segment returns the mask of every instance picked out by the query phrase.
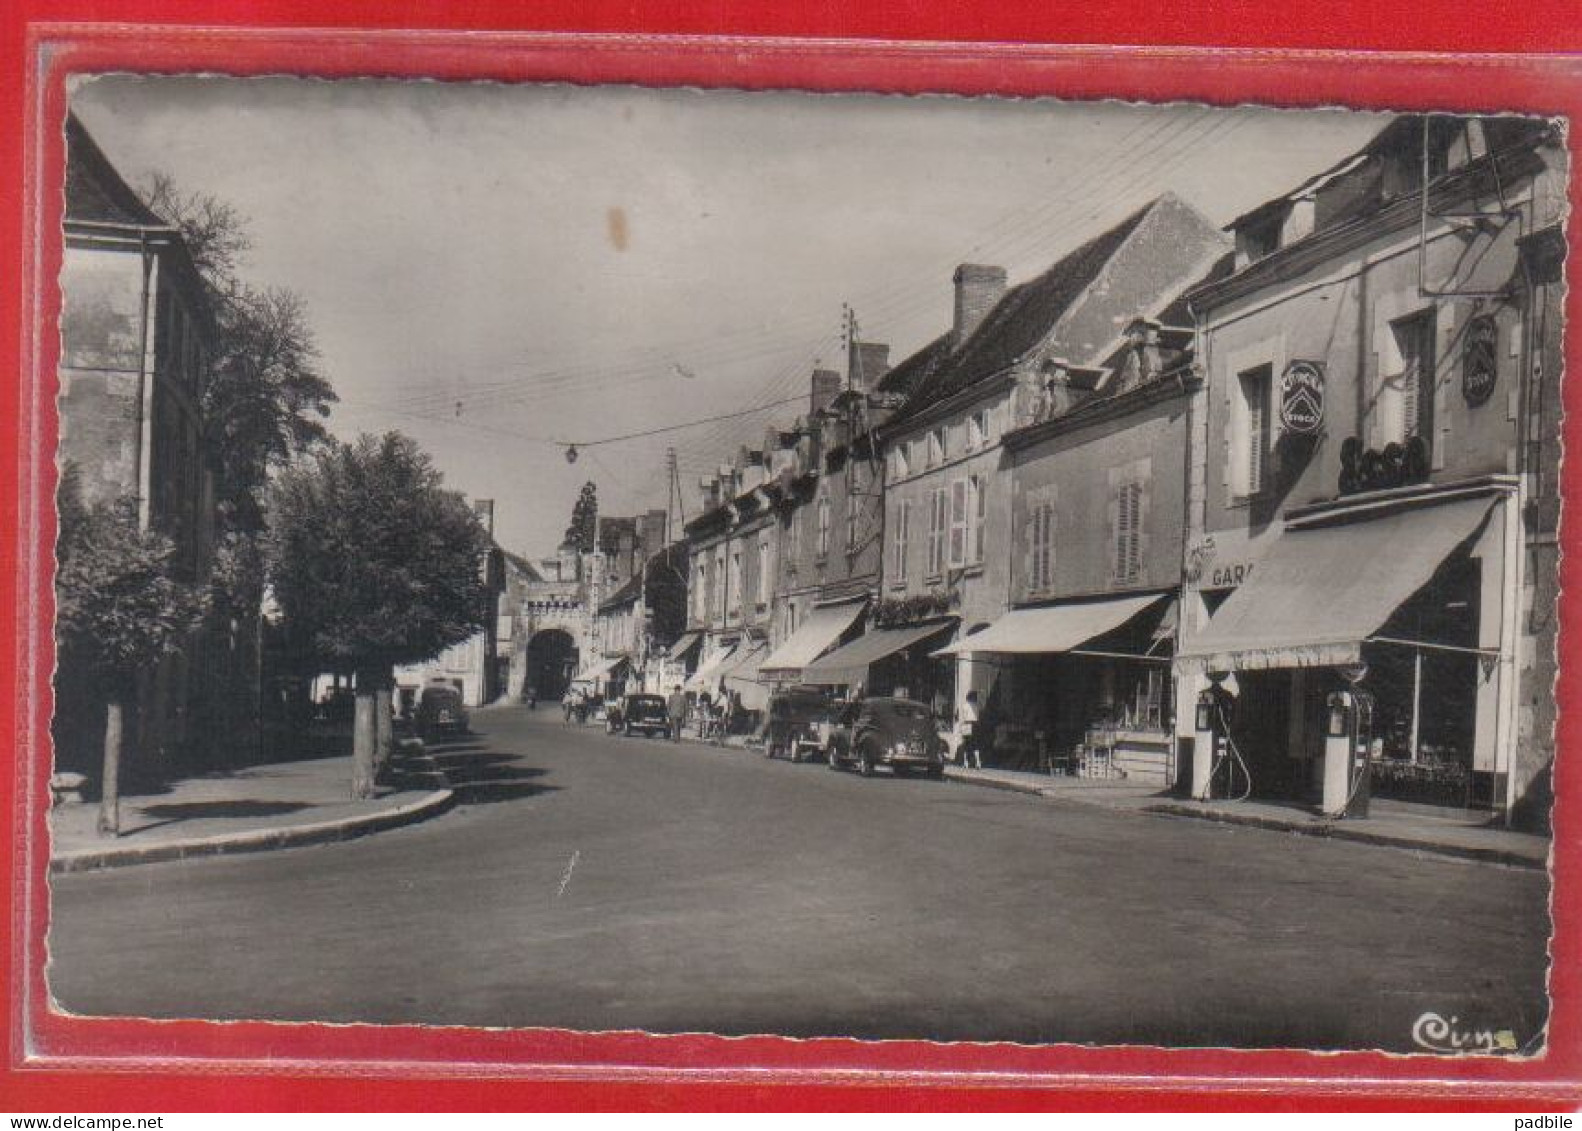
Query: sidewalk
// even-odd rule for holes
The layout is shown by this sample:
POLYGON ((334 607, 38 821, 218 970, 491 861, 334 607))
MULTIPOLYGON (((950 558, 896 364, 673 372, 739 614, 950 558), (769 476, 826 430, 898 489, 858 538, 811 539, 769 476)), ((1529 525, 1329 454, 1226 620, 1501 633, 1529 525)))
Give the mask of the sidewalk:
POLYGON ((346 755, 253 767, 229 775, 198 777, 173 783, 165 793, 121 797, 121 835, 117 838, 102 837, 94 830, 99 806, 94 802, 56 806, 50 814, 52 872, 70 872, 207 855, 247 852, 337 841, 425 819, 448 809, 455 799, 449 789, 393 791, 383 787, 372 800, 350 801, 350 757, 346 755))
POLYGON ((1110 809, 1164 817, 1202 819, 1274 831, 1326 837, 1520 867, 1547 868, 1551 840, 1546 837, 1507 829, 1491 822, 1490 815, 1374 798, 1369 818, 1332 821, 1299 806, 1257 801, 1193 801, 1170 794, 1157 785, 1137 785, 1121 779, 1086 779, 990 769, 980 770, 947 766, 946 779, 1110 809))

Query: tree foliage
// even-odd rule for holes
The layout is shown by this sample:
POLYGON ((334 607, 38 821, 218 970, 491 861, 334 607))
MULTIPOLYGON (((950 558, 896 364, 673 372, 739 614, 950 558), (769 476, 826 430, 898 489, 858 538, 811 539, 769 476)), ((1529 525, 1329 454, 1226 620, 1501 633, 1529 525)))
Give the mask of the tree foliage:
POLYGON ((239 273, 251 244, 245 217, 227 202, 206 193, 183 191, 168 174, 155 173, 144 191, 149 205, 182 232, 186 247, 205 284, 216 324, 217 339, 203 405, 208 434, 218 463, 222 520, 229 529, 256 530, 262 522, 261 497, 270 472, 327 437, 323 421, 337 397, 318 367, 318 352, 302 296, 288 289, 253 287, 239 273))
POLYGON ((565 535, 564 543, 583 553, 592 553, 595 549, 598 509, 596 484, 590 481, 584 484, 574 505, 570 524, 565 535))
POLYGON ((293 645, 333 667, 354 668, 420 662, 467 638, 483 624, 486 613, 483 568, 490 541, 484 526, 459 494, 443 489, 440 475, 411 439, 394 432, 378 437, 364 435, 351 445, 328 441, 312 457, 280 473, 271 491, 268 567, 293 645))
POLYGON ((83 505, 69 469, 60 488, 61 531, 57 546, 58 567, 56 576, 57 630, 62 652, 86 667, 112 691, 124 691, 132 685, 137 672, 179 648, 185 637, 199 627, 208 608, 207 588, 177 579, 171 570, 176 547, 155 530, 139 530, 135 500, 83 505))

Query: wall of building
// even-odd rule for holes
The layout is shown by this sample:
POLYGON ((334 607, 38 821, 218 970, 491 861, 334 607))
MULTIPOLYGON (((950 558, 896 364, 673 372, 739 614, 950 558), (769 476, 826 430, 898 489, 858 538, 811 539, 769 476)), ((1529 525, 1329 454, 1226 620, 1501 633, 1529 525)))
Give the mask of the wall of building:
POLYGON ((1179 584, 1184 540, 1187 397, 1181 394, 1116 419, 1098 422, 1050 437, 1011 456, 1012 512, 1010 528, 1018 536, 1008 548, 1012 564, 1011 600, 1015 603, 1081 596, 1118 589, 1170 588, 1179 584), (1129 579, 1115 576, 1115 501, 1117 482, 1136 473, 1145 484, 1139 572, 1129 579), (1035 586, 1031 566, 1032 530, 1029 506, 1039 502, 1053 503, 1055 518, 1050 586, 1035 586))

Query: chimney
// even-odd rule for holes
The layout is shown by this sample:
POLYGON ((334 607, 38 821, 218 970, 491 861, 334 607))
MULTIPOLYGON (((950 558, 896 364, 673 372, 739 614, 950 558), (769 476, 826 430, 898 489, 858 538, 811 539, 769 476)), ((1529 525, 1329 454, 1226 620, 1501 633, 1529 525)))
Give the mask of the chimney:
POLYGON ((494 501, 490 499, 475 499, 472 504, 474 511, 484 526, 491 539, 494 533, 494 501))
POLYGON ((889 369, 888 355, 889 348, 888 344, 853 341, 850 346, 848 358, 849 383, 853 389, 864 391, 872 390, 889 369))
POLYGON ((956 270, 953 277, 955 288, 955 300, 952 344, 957 347, 968 338, 1007 290, 1007 273, 1002 267, 962 263, 956 270))
POLYGON ((832 370, 816 369, 812 372, 810 396, 810 414, 815 415, 825 409, 840 393, 844 387, 844 382, 840 374, 832 370))
POLYGON ((642 517, 641 553, 645 559, 664 550, 667 540, 667 511, 663 509, 651 509, 642 517))

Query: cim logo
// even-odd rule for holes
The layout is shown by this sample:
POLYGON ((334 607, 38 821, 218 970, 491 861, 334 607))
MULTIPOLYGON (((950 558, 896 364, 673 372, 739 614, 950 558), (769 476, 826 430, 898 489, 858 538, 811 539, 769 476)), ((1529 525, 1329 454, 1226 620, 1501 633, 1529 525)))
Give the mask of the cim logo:
POLYGON ((1303 436, 1315 434, 1321 429, 1324 418, 1324 374, 1322 365, 1316 362, 1299 360, 1289 363, 1281 378, 1280 418, 1283 428, 1288 432, 1303 436))
POLYGON ((1414 1023, 1411 1033, 1413 1042, 1420 1048, 1436 1053, 1487 1054, 1518 1052, 1518 1044, 1514 1033, 1509 1029, 1476 1028, 1463 1026, 1459 1017, 1453 1016, 1447 1019, 1438 1013, 1430 1011, 1423 1014, 1414 1023))

